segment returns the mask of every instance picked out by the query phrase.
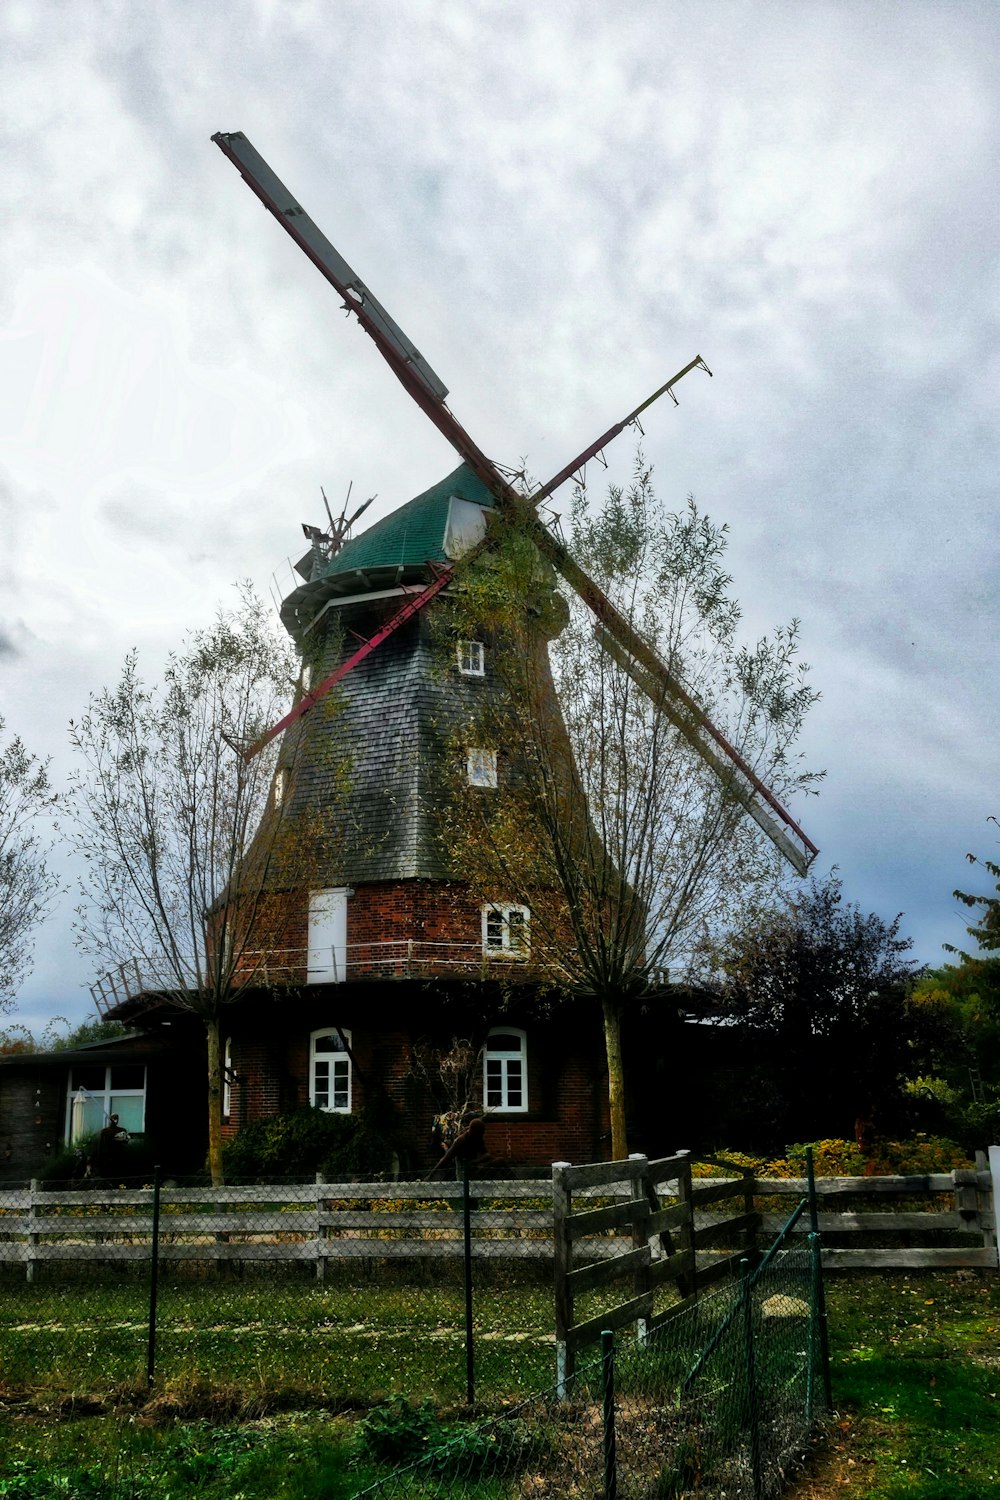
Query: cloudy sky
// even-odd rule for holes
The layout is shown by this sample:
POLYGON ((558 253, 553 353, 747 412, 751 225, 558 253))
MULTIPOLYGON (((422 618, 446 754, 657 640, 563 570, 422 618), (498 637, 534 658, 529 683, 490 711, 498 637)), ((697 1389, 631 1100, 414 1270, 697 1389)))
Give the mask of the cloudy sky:
MULTIPOLYGON (((987 814, 1000 813, 997 471, 1000 8, 993 0, 530 2, 526 0, 248 0, 244 3, 7 0, 0 12, 0 711, 63 780, 69 765, 66 726, 136 645, 151 676, 188 627, 206 622, 239 577, 286 593, 303 520, 322 522, 320 484, 333 501, 377 493, 374 518, 450 472, 457 460, 339 308, 337 299, 209 140, 214 131, 244 131, 447 381, 453 410, 491 456, 545 478, 697 353, 715 373, 686 377, 677 411, 661 402, 647 417, 645 445, 662 496, 679 507, 688 493, 731 530, 731 565, 750 636, 796 616, 822 699, 803 742, 810 764, 829 770, 822 796, 793 809, 855 900, 889 918, 900 910, 919 959, 934 963, 963 927, 951 890, 966 879, 965 850, 993 852, 987 814)), ((39 936, 34 974, 20 995, 20 1020, 89 1013, 89 965, 73 951, 69 900, 39 936)), ((612 451, 611 479, 626 477, 632 454, 627 436, 612 451)))

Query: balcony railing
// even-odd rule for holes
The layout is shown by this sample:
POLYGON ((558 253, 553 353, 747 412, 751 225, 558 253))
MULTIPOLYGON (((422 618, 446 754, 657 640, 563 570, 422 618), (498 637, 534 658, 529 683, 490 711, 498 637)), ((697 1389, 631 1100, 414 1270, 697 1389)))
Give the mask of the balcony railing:
MULTIPOLYGON (((392 939, 326 947, 246 950, 238 956, 233 977, 233 987, 278 987, 336 983, 358 980, 477 976, 481 978, 509 976, 512 966, 519 967, 530 957, 526 951, 484 949, 481 942, 438 942, 419 939, 392 939)), ((177 991, 176 979, 156 974, 155 967, 134 958, 102 977, 90 990, 99 1014, 107 1018, 120 1006, 145 994, 152 996, 177 991)))

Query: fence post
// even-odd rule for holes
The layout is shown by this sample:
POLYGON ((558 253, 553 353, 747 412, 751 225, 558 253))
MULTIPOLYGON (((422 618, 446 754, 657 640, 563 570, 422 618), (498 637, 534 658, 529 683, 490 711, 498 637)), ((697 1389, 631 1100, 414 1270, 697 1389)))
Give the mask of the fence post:
POLYGON ((967 1230, 979 1228, 979 1201, 977 1184, 978 1174, 974 1169, 955 1169, 952 1174, 955 1189, 954 1196, 954 1207, 961 1221, 961 1227, 967 1230))
POLYGON ((28 1251, 26 1261, 26 1281, 30 1283, 34 1282, 37 1262, 36 1257, 32 1255, 32 1248, 38 1246, 39 1240, 38 1234, 30 1231, 30 1223, 39 1216, 39 1199, 40 1183, 39 1179, 31 1179, 29 1187, 29 1200, 28 1209, 29 1231, 27 1238, 28 1251))
POLYGON ((759 1258, 758 1230, 759 1218, 756 1214, 754 1203, 755 1190, 757 1186, 755 1170, 751 1168, 742 1168, 741 1172, 743 1183, 743 1210, 745 1215, 750 1216, 751 1220, 744 1232, 744 1238, 747 1257, 754 1265, 759 1258))
POLYGON ((158 1164, 154 1167, 153 1182, 153 1197, 151 1235, 150 1276, 150 1294, 148 1328, 147 1365, 147 1385, 152 1386, 154 1380, 157 1321, 159 1229, 161 1185, 161 1168, 158 1164))
POLYGON ((473 1287, 472 1268, 471 1212, 468 1157, 462 1160, 463 1210, 464 1275, 465 1285, 465 1335, 467 1403, 471 1406, 474 1401, 473 1287))
POLYGON ((677 1157, 683 1159, 677 1178, 678 1196, 678 1204, 686 1204, 687 1212, 678 1236, 682 1249, 691 1255, 691 1271, 677 1282, 683 1296, 696 1296, 698 1291, 697 1280, 696 1241, 692 1176, 690 1150, 684 1149, 676 1152, 677 1157))
POLYGON ((570 1237, 570 1219, 572 1200, 569 1178, 571 1167, 568 1162, 555 1162, 552 1168, 554 1299, 555 1305, 556 1363, 556 1386, 559 1399, 566 1400, 575 1369, 575 1351, 571 1341, 571 1332, 573 1324, 573 1295, 568 1278, 572 1263, 572 1247, 570 1237))
POLYGON ((325 1280, 326 1257, 323 1252, 326 1235, 322 1222, 323 1202, 323 1195, 318 1190, 324 1183, 324 1175, 323 1171, 316 1171, 315 1178, 317 1187, 316 1202, 316 1280, 321 1281, 325 1280))
POLYGON ((617 1466, 615 1420, 614 1358, 614 1333, 605 1329, 601 1334, 602 1429, 604 1482, 604 1500, 617 1500, 617 1466))
POLYGON ((1000 1243, 1000 1146, 990 1145, 988 1154, 989 1166, 992 1182, 992 1198, 994 1222, 996 1229, 998 1246, 1000 1243))
POLYGON ((997 1240, 992 1202, 987 1202, 987 1192, 981 1189, 982 1174, 989 1172, 989 1163, 987 1153, 977 1149, 974 1155, 977 1178, 977 1196, 978 1222, 984 1248, 997 1252, 997 1240))
POLYGON ((833 1408, 827 1313, 825 1299, 825 1286, 822 1273, 822 1252, 813 1153, 812 1145, 806 1147, 806 1158, 810 1243, 814 1245, 815 1269, 817 1277, 816 1286, 816 1305, 814 1314, 818 1319, 818 1326, 825 1406, 828 1411, 833 1408))
POLYGON ((635 1297, 645 1296, 649 1302, 647 1316, 639 1315, 636 1320, 636 1338, 639 1345, 644 1348, 648 1339, 649 1319, 652 1312, 651 1300, 649 1296, 651 1283, 650 1268, 651 1256, 648 1224, 652 1185, 649 1181, 649 1159, 644 1153, 631 1153, 628 1158, 630 1165, 629 1187, 634 1205, 632 1211, 632 1243, 634 1249, 646 1249, 647 1257, 635 1270, 633 1281, 633 1293, 635 1297))
POLYGON ((743 1311, 744 1351, 746 1370, 746 1424, 749 1437, 754 1500, 764 1500, 764 1484, 760 1440, 760 1417, 757 1379, 752 1290, 751 1263, 745 1256, 740 1262, 741 1281, 740 1290, 743 1311))

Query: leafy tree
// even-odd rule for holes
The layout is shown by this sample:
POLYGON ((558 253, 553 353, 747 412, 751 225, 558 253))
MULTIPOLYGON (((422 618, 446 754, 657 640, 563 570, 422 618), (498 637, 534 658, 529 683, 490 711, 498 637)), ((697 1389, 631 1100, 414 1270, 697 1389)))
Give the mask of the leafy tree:
MULTIPOLYGON (((599 1005, 604 1022, 614 1156, 627 1155, 621 1028, 623 1010, 643 997, 663 994, 667 975, 685 977, 710 937, 739 911, 767 905, 784 878, 779 855, 744 811, 729 772, 720 777, 692 747, 692 726, 667 699, 646 693, 575 593, 559 583, 518 521, 495 520, 494 544, 465 568, 451 626, 461 636, 488 642, 490 685, 454 738, 463 744, 495 748, 498 785, 489 791, 460 782, 444 823, 452 865, 486 902, 530 902, 530 955, 525 943, 518 979, 530 968, 555 986, 599 1005)), ((795 623, 748 647, 738 640, 740 613, 724 563, 726 534, 690 503, 680 516, 664 512, 641 460, 628 490, 612 489, 602 509, 591 511, 579 493, 572 508, 570 551, 779 797, 810 788, 817 778, 801 767, 793 746, 815 695, 797 658, 798 631, 795 623)))
MULTIPOLYGON (((995 881, 996 894, 970 893, 955 889, 954 894, 956 899, 977 914, 977 920, 965 930, 975 941, 978 953, 972 954, 949 944, 944 944, 946 951, 957 954, 965 966, 987 974, 991 983, 997 983, 1000 978, 1000 863, 986 859, 982 859, 973 853, 967 853, 966 858, 970 864, 983 870, 995 881)), ((1000 827, 997 819, 992 816, 987 820, 1000 827)))
POLYGON ((293 689, 296 659, 259 599, 245 586, 237 610, 219 613, 211 627, 192 633, 183 649, 169 657, 161 686, 149 687, 140 676, 136 652, 127 657, 118 686, 92 696, 86 713, 70 730, 79 761, 69 796, 71 843, 85 862, 76 932, 81 948, 111 966, 124 966, 128 993, 143 991, 202 1020, 207 1037, 209 1165, 214 1183, 222 1181, 220 1020, 241 986, 255 982, 272 953, 263 916, 269 888, 286 880, 293 849, 271 791, 278 751, 273 745, 247 761, 240 753, 284 712, 293 689))
POLYGON ((843 1135, 852 1125, 859 1143, 866 1143, 876 1115, 882 1115, 901 1099, 906 1079, 921 1071, 921 1017, 910 996, 918 965, 905 957, 913 941, 900 936, 901 915, 889 923, 843 900, 840 878, 833 874, 825 881, 812 880, 767 919, 744 922, 722 947, 723 997, 729 1013, 752 1035, 767 1043, 770 1065, 766 1071, 772 1097, 759 1100, 761 1113, 770 1112, 775 1131, 792 1130, 808 1138, 843 1135))
MULTIPOLYGON (((48 765, 29 752, 19 737, 15 736, 0 746, 0 1011, 11 1009, 17 988, 29 972, 35 928, 49 913, 60 882, 47 864, 48 848, 44 834, 39 831, 39 824, 56 800, 48 776, 48 765)), ((0 736, 5 731, 5 721, 0 716, 0 736)))
POLYGON ((117 1039, 127 1034, 127 1028, 119 1022, 95 1017, 73 1027, 65 1016, 55 1015, 48 1020, 37 1038, 28 1026, 19 1023, 0 1030, 0 1055, 41 1051, 65 1051, 90 1043, 117 1039))
POLYGON ((915 999, 925 1014, 935 1017, 942 1037, 929 1075, 920 1081, 925 1096, 939 1104, 946 1125, 976 1147, 1000 1128, 1000 864, 968 853, 968 862, 985 872, 995 883, 996 894, 954 891, 955 898, 976 914, 976 920, 965 929, 976 945, 973 952, 948 943, 943 946, 959 960, 927 974, 915 990, 915 999))

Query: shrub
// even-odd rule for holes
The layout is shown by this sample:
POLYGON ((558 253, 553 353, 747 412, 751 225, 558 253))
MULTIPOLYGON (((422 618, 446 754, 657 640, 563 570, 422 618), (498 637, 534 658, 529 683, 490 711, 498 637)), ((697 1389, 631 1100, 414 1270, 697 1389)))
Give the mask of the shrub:
POLYGON ((395 1110, 385 1095, 378 1094, 356 1115, 331 1114, 311 1105, 246 1125, 224 1148, 224 1164, 227 1177, 254 1180, 289 1178, 307 1179, 320 1171, 329 1180, 359 1176, 371 1179, 389 1174, 397 1162, 401 1133, 395 1110))
MULTIPOLYGON (((972 1159, 959 1143, 943 1137, 919 1135, 908 1140, 885 1140, 877 1142, 872 1152, 866 1157, 853 1141, 830 1139, 788 1145, 784 1158, 772 1159, 724 1149, 712 1154, 738 1166, 752 1168, 758 1177, 783 1178, 800 1178, 806 1175, 806 1152, 808 1143, 812 1145, 814 1168, 817 1177, 877 1175, 920 1175, 949 1172, 954 1169, 973 1166, 972 1159)), ((699 1178, 726 1177, 726 1169, 709 1163, 694 1162, 692 1168, 692 1175, 699 1178)))
POLYGON ((477 1426, 443 1423, 428 1400, 416 1406, 402 1396, 398 1396, 374 1410, 358 1425, 362 1451, 377 1461, 398 1467, 419 1461, 430 1472, 442 1477, 460 1474, 466 1479, 501 1471, 507 1474, 529 1462, 537 1461, 545 1447, 544 1439, 527 1423, 517 1418, 503 1418, 477 1426))

